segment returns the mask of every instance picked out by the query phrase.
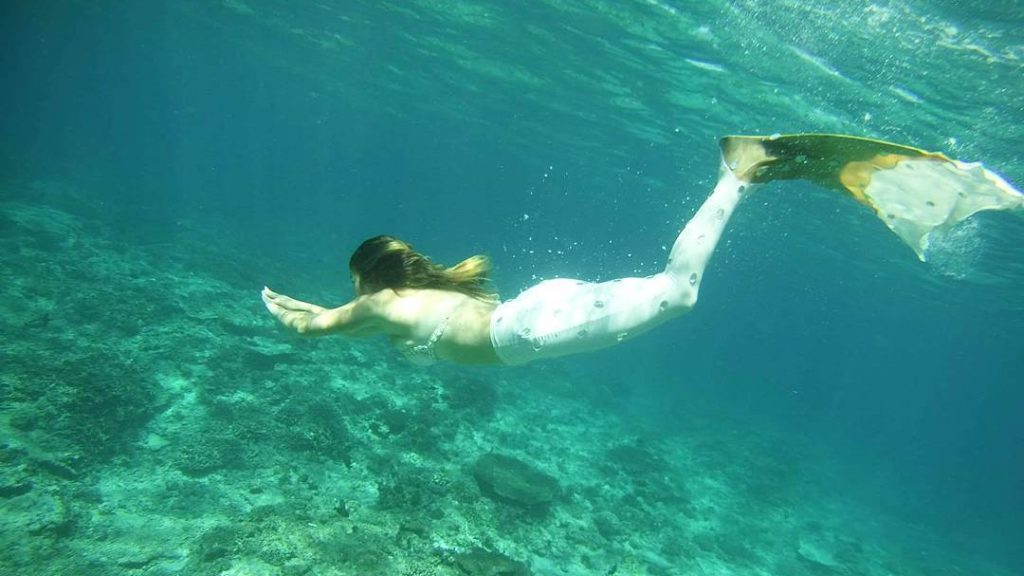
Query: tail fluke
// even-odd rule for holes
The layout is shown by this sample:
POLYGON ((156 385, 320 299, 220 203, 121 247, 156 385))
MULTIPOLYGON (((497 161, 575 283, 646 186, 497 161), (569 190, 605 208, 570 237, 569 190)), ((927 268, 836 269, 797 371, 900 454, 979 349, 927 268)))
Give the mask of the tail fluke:
POLYGON ((1024 205, 1024 195, 1001 177, 977 163, 966 163, 951 159, 942 154, 878 140, 842 135, 820 134, 766 136, 727 136, 720 141, 724 164, 740 179, 755 183, 792 179, 803 179, 824 187, 849 193, 857 200, 873 209, 880 219, 924 260, 931 233, 946 231, 979 211, 1021 209, 1024 205))

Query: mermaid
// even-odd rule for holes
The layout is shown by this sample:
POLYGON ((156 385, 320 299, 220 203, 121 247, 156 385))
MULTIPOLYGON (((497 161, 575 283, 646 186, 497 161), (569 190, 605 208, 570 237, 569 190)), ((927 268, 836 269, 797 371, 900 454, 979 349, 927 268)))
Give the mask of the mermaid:
POLYGON ((386 336, 413 364, 428 365, 441 360, 466 364, 517 364, 602 349, 646 332, 694 308, 707 265, 736 207, 758 187, 771 181, 799 179, 848 194, 873 212, 924 261, 930 239, 980 211, 1021 209, 1024 195, 999 176, 978 164, 955 161, 943 155, 883 141, 841 135, 799 134, 783 136, 729 136, 720 140, 721 162, 718 184, 673 242, 665 268, 647 277, 627 277, 599 283, 568 279, 545 280, 503 303, 487 288, 489 261, 485 256, 472 256, 449 268, 435 263, 404 241, 390 236, 379 236, 363 241, 348 261, 356 297, 335 309, 301 301, 264 288, 261 297, 268 310, 286 327, 306 335, 386 336))

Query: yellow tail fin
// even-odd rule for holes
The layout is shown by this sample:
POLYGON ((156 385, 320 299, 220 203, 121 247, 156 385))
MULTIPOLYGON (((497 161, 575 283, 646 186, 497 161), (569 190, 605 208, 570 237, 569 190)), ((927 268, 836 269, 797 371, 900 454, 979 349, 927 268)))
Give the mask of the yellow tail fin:
POLYGON ((883 141, 851 136, 827 134, 796 134, 767 136, 727 136, 720 141, 724 164, 741 179, 755 183, 792 179, 806 180, 826 188, 847 192, 860 202, 872 208, 880 219, 924 260, 931 233, 947 230, 979 211, 1020 209, 1024 204, 1024 195, 999 176, 977 163, 963 163, 941 154, 883 141))

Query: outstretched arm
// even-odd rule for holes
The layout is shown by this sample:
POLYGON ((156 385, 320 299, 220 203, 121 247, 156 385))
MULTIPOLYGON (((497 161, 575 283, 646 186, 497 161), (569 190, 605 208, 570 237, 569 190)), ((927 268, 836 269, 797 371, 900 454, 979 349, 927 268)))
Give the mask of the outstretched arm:
POLYGON ((326 308, 283 295, 264 287, 260 295, 268 310, 283 324, 301 334, 312 335, 322 335, 337 332, 355 336, 371 335, 379 331, 372 312, 364 296, 337 308, 326 308))

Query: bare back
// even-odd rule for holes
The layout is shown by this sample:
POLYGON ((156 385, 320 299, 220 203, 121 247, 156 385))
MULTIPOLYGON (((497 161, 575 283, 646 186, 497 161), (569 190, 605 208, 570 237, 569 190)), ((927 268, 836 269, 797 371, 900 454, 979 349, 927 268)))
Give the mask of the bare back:
POLYGON ((480 300, 458 292, 432 289, 384 289, 367 297, 382 330, 396 346, 410 345, 427 342, 443 322, 447 324, 436 344, 436 355, 440 359, 469 364, 487 364, 500 362, 494 352, 490 336, 490 320, 497 303, 480 300))

